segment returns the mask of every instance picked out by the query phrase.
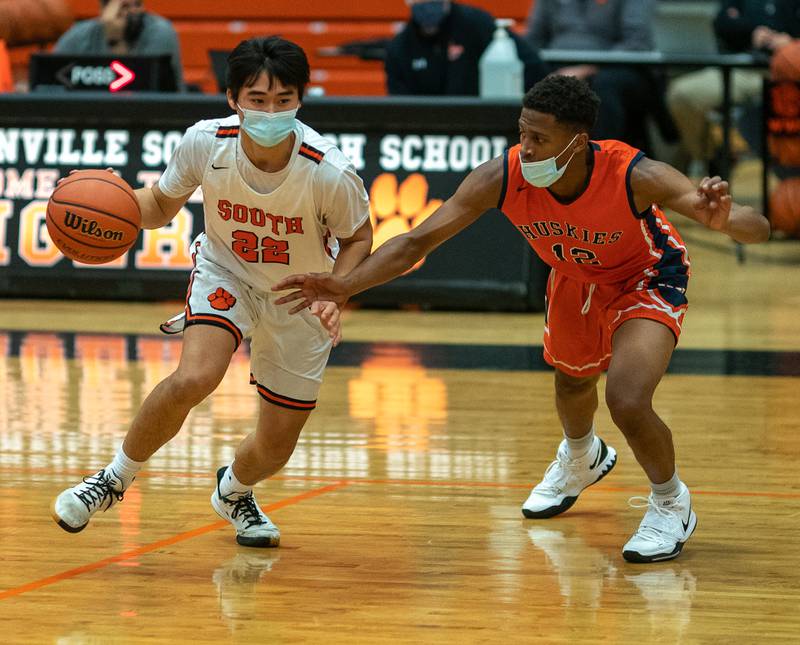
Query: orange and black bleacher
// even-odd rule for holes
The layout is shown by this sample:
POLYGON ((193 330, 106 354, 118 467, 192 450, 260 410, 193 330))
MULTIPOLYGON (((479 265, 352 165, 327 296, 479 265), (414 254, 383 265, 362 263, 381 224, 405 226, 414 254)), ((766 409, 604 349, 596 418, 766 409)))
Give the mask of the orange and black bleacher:
MULTIPOLYGON (((354 56, 319 56, 320 48, 337 46, 348 42, 392 37, 410 13, 403 0, 387 0, 371 3, 346 0, 244 0, 229 2, 214 0, 145 0, 145 9, 168 18, 173 22, 180 39, 186 83, 198 86, 205 92, 217 92, 215 78, 210 66, 208 50, 230 50, 241 40, 249 37, 276 34, 296 42, 304 48, 309 58, 312 70, 312 84, 322 87, 327 95, 385 95, 385 81, 382 62, 366 61, 354 56)), ((522 24, 531 4, 531 0, 472 0, 466 3, 486 9, 497 17, 510 17, 522 24)), ((68 0, 78 20, 98 16, 98 0, 68 0)))

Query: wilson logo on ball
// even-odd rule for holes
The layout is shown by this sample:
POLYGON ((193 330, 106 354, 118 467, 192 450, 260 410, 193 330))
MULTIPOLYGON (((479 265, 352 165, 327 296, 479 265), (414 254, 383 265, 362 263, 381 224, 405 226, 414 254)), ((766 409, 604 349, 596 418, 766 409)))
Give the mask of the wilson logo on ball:
POLYGON ((80 232, 85 235, 91 236, 102 239, 118 241, 123 239, 123 232, 118 230, 108 229, 104 229, 93 220, 85 218, 66 209, 64 217, 64 224, 70 228, 80 232))

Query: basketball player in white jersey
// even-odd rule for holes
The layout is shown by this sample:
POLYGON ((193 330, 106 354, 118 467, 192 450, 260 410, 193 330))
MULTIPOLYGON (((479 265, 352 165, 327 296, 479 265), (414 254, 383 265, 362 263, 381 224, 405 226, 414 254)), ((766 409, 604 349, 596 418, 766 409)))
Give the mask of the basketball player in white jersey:
POLYGON ((202 187, 206 230, 192 244, 195 265, 188 288, 182 353, 178 369, 155 388, 136 415, 122 445, 111 463, 55 499, 52 517, 68 532, 82 531, 97 510, 106 510, 119 501, 145 461, 178 432, 189 411, 217 388, 241 339, 251 338, 251 381, 261 398, 256 429, 240 443, 232 463, 219 469, 211 502, 215 511, 234 525, 238 544, 256 547, 278 546, 280 531, 258 507, 251 487, 277 472, 288 461, 316 399, 332 343, 336 340, 338 309, 331 303, 294 317, 276 304, 270 288, 289 274, 328 271, 345 275, 369 254, 372 240, 368 196, 352 165, 337 148, 295 117, 309 79, 308 61, 300 46, 277 37, 243 40, 229 56, 227 101, 236 114, 226 118, 202 121, 189 128, 156 186, 136 191, 145 228, 158 228, 170 222, 198 186, 202 187), (330 335, 318 318, 335 328, 330 335))

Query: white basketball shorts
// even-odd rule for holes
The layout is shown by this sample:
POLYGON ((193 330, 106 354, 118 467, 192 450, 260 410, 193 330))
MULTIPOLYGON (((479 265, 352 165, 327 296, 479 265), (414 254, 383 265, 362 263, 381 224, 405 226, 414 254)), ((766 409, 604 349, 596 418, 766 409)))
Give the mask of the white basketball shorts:
POLYGON ((260 396, 270 403, 289 409, 310 410, 314 408, 331 347, 331 340, 318 318, 306 310, 294 315, 288 313, 290 307, 274 305, 274 301, 281 295, 255 289, 203 254, 203 243, 205 236, 201 235, 192 245, 195 264, 188 288, 186 310, 186 326, 198 324, 214 325, 228 331, 233 335, 237 348, 244 338, 250 338, 251 362, 251 384, 255 385, 260 396))

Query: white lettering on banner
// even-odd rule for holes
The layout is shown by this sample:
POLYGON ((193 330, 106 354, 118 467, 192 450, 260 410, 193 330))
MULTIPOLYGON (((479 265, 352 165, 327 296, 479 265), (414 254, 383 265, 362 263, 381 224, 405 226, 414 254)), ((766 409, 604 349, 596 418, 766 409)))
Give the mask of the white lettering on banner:
POLYGON ((99 133, 95 130, 85 130, 82 132, 83 148, 83 152, 81 161, 83 166, 100 166, 103 160, 103 154, 96 149, 99 133))
POLYGON ((0 266, 5 266, 10 264, 11 258, 11 254, 10 249, 7 245, 7 234, 8 222, 13 214, 13 203, 9 200, 0 200, 0 266))
POLYGON ((105 132, 106 144, 106 150, 105 163, 111 166, 122 166, 128 164, 128 155, 125 148, 129 142, 130 136, 130 132, 123 130, 109 130, 105 132))
POLYGON ((17 199, 49 199, 59 177, 58 170, 26 168, 21 174, 16 168, 8 168, 4 170, 0 168, 0 198, 17 199))
POLYGON ((462 136, 450 137, 442 135, 407 135, 403 137, 391 134, 383 137, 380 143, 380 155, 379 162, 382 170, 391 172, 401 170, 412 172, 439 172, 454 171, 459 172, 475 168, 488 160, 501 155, 508 145, 508 139, 502 136, 469 138, 462 136))
POLYGON ((364 153, 367 137, 363 134, 338 134, 323 134, 323 136, 337 146, 345 156, 353 165, 357 171, 363 170, 366 165, 364 153))
POLYGON ((170 131, 165 133, 160 131, 149 131, 144 134, 142 141, 142 163, 148 167, 164 166, 170 161, 171 157, 181 140, 183 135, 180 131, 170 131))
POLYGON ((102 134, 103 149, 97 149, 101 136, 98 130, 89 129, 81 131, 80 140, 76 129, 0 128, 0 164, 17 164, 23 160, 28 165, 42 164, 51 166, 84 167, 113 166, 122 166, 128 163, 127 147, 130 140, 130 133, 125 130, 107 130, 102 134))

